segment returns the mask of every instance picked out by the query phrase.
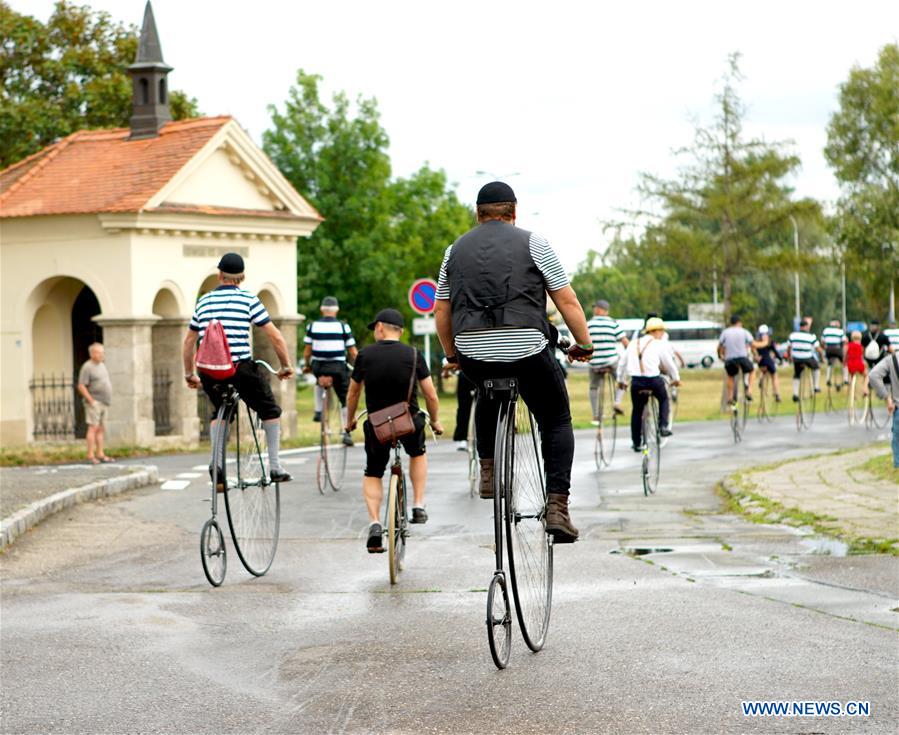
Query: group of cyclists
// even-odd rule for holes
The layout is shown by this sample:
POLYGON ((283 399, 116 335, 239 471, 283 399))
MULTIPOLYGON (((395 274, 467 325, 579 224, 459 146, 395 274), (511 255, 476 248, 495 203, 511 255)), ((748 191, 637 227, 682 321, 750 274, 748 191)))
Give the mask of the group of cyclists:
MULTIPOLYGON (((545 529, 557 544, 574 542, 580 536, 567 509, 575 444, 565 375, 555 356, 559 333, 547 318, 547 295, 565 322, 575 342, 567 350, 567 360, 590 363, 590 401, 596 422, 603 415, 601 382, 607 372, 615 376, 614 413, 623 414, 621 400, 629 384, 632 409, 631 438, 634 451, 643 450, 641 415, 650 395, 658 400, 660 435, 671 436, 669 388, 679 386, 682 361, 665 331, 665 322, 656 314, 647 315, 642 329, 629 336, 610 315, 610 304, 601 298, 593 304, 593 316, 588 322, 557 254, 543 237, 515 226, 517 198, 509 185, 498 181, 482 186, 476 202, 478 224, 447 248, 439 272, 435 318, 446 365, 458 371, 467 397, 487 379, 516 378, 520 393, 539 425, 546 489, 545 529)), ((343 443, 352 445, 359 399, 364 391, 368 412, 404 403, 415 417, 412 427, 399 439, 409 457, 414 498, 411 523, 425 523, 428 518, 424 503, 427 475, 424 414, 418 408, 418 385, 422 390, 431 427, 441 433, 438 396, 422 353, 400 341, 406 324, 397 309, 381 309, 369 325, 375 341, 359 351, 349 326, 338 318, 339 302, 331 295, 321 301, 321 316, 308 325, 304 341, 304 371, 313 373, 317 382, 315 420, 321 420, 321 391, 333 387, 342 407, 343 443)), ((291 478, 278 461, 280 411, 267 380, 255 367, 249 349, 250 324, 260 327, 272 343, 281 364, 278 376, 283 381, 295 373, 283 339, 256 296, 239 287, 244 277, 243 258, 230 252, 219 263, 219 287, 199 300, 184 342, 185 381, 189 388, 204 388, 215 403, 214 379, 195 372, 195 350, 213 321, 220 321, 229 340, 238 392, 265 422, 272 481, 288 482, 291 478)), ((820 366, 826 362, 828 384, 839 360, 844 382, 853 373, 866 374, 885 354, 899 350, 899 329, 892 322, 885 331, 874 321, 865 332, 845 333, 838 320, 832 320, 819 339, 812 331, 812 320, 807 316, 789 336, 784 357, 794 365, 793 400, 797 401, 802 371, 812 370, 815 392, 820 391, 820 366)), ((781 401, 777 365, 781 358, 768 325, 760 325, 753 336, 735 314, 720 335, 718 353, 724 363, 729 397, 735 405, 737 377, 742 376, 746 400, 751 400, 756 368, 771 375, 776 401, 781 401)), ((389 451, 367 419, 363 427, 366 461, 362 486, 370 523, 366 547, 371 554, 383 551, 379 512, 389 451)), ((494 497, 494 444, 499 402, 481 393, 475 405, 476 442, 480 466, 479 496, 486 499, 494 497)), ((224 485, 225 467, 209 470, 224 485)), ((457 427, 455 440, 464 441, 464 428, 457 427)))

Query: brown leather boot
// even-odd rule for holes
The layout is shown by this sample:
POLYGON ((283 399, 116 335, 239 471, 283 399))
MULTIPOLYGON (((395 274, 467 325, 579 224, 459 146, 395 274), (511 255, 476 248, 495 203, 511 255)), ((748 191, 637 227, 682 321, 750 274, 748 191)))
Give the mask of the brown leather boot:
POLYGON ((494 459, 482 459, 480 460, 480 475, 479 496, 483 499, 492 499, 494 496, 494 459))
POLYGON ((568 512, 568 496, 550 492, 547 499, 546 520, 546 532, 553 536, 555 544, 566 543, 572 543, 578 539, 579 531, 573 525, 568 512))

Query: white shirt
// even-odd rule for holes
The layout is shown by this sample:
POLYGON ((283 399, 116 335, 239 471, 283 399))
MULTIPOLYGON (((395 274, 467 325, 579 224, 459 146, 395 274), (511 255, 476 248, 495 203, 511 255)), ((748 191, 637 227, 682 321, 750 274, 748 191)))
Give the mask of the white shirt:
POLYGON ((662 370, 674 381, 679 381, 679 372, 668 345, 663 341, 655 338, 650 335, 645 335, 630 342, 625 354, 625 358, 621 363, 619 374, 619 380, 624 383, 629 376, 656 377, 660 375, 662 370), (642 354, 642 370, 641 367, 641 352, 642 354))

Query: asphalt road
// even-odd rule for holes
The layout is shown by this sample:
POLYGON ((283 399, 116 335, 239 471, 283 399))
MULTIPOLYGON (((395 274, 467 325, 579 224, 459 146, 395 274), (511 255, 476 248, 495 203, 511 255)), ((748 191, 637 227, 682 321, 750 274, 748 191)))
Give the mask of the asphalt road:
POLYGON ((848 430, 842 417, 818 417, 813 431, 799 435, 788 419, 766 427, 750 424, 744 444, 734 447, 723 423, 681 425, 663 453, 662 486, 655 497, 642 496, 636 456, 621 442, 612 470, 594 471, 591 432, 579 432, 571 511, 583 537, 576 545, 556 549, 554 600, 548 645, 537 655, 529 653, 515 628, 511 666, 498 672, 490 661, 484 624, 486 592, 493 565, 491 504, 468 497, 465 457, 445 441, 431 448, 430 523, 415 527, 400 584, 390 588, 385 555, 367 555, 363 549, 366 518, 358 487, 363 452, 353 449, 345 490, 320 497, 313 484, 314 456, 300 451, 286 458, 298 481, 283 487, 282 535, 277 557, 269 575, 255 580, 231 553, 225 586, 212 590, 203 577, 198 552, 198 533, 210 510, 201 457, 156 458, 161 475, 175 484, 77 508, 44 523, 2 556, 2 731, 12 733, 844 733, 896 733, 899 717, 897 644, 899 571, 895 558, 821 555, 841 549, 788 527, 758 526, 722 514, 713 486, 726 473, 743 466, 872 442, 874 434, 848 430), (868 700, 872 711, 868 718, 751 718, 741 715, 742 700, 868 700), (668 549, 640 556, 620 552, 668 549))

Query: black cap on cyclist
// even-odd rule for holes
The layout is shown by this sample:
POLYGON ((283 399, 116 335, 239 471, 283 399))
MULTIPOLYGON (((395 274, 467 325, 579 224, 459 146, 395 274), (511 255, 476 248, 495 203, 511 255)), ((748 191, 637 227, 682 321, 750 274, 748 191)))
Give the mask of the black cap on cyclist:
POLYGON ((735 325, 741 322, 741 318, 738 314, 733 314, 730 318, 730 323, 731 325, 735 325))
POLYGON ((398 310, 390 308, 386 308, 379 311, 372 322, 368 324, 368 329, 374 329, 376 324, 379 322, 392 325, 400 328, 404 328, 405 324, 403 315, 398 310))
POLYGON ((230 252, 223 255, 218 264, 218 269, 224 273, 235 275, 244 273, 245 267, 242 256, 234 252, 230 252))
POLYGON ((320 306, 322 308, 339 308, 339 304, 337 298, 333 296, 327 296, 322 299, 320 306))
POLYGON ((499 181, 495 181, 484 185, 479 191, 476 202, 477 205, 509 202, 513 203, 517 202, 514 192, 508 184, 499 181))

